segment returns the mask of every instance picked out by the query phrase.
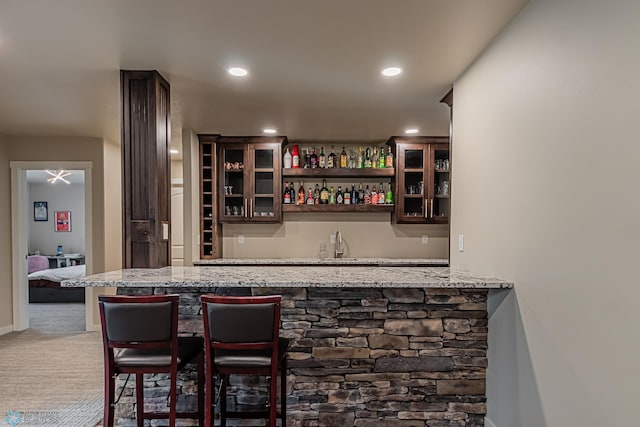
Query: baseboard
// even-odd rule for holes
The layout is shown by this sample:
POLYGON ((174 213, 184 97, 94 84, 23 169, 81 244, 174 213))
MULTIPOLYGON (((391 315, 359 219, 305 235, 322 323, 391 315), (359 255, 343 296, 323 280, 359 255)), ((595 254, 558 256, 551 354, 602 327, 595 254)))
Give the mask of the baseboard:
POLYGON ((497 427, 489 418, 485 417, 485 427, 497 427))
POLYGON ((8 333, 13 332, 13 325, 7 325, 9 326, 1 327, 0 330, 0 336, 8 333))

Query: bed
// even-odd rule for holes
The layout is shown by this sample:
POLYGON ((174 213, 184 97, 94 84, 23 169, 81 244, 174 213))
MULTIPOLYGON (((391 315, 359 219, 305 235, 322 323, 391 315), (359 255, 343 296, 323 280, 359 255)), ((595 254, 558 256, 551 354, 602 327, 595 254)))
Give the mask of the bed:
POLYGON ((67 267, 40 270, 32 272, 28 274, 29 288, 29 301, 33 303, 50 302, 84 302, 84 288, 61 288, 60 281, 68 279, 79 278, 86 275, 86 267, 84 264, 67 267))

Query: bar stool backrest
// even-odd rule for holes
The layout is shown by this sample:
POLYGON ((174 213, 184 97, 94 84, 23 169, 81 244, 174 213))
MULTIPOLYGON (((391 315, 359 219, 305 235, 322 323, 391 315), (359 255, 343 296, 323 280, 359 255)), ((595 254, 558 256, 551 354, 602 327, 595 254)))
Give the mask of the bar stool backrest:
POLYGON ((226 348, 241 348, 232 344, 246 344, 256 349, 260 347, 265 348, 273 347, 273 343, 277 341, 279 333, 281 296, 247 297, 215 296, 201 296, 203 308, 206 312, 205 318, 205 332, 208 336, 208 341, 217 346, 224 348, 224 343, 233 345, 226 348))
MULTIPOLYGON (((172 342, 177 338, 177 321, 178 295, 158 295, 156 296, 100 296, 99 300, 103 331, 105 341, 109 343, 109 347, 120 347, 120 343, 124 344, 172 342)), ((122 345, 126 348, 130 345, 122 345)))

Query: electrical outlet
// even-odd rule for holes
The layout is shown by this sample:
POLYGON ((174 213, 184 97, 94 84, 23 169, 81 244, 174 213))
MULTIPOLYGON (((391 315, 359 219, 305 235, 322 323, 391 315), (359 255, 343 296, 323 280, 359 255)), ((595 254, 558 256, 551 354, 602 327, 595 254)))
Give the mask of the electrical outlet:
POLYGON ((329 237, 330 244, 335 244, 336 240, 336 238, 335 234, 331 234, 329 237))
POLYGON ((427 245, 428 243, 429 238, 428 235, 422 235, 421 243, 424 245, 427 245))
POLYGON ((237 238, 238 244, 244 244, 245 242, 245 236, 243 235, 238 235, 237 238))
POLYGON ((464 235, 462 234, 460 234, 458 238, 458 251, 460 252, 464 252, 464 235))

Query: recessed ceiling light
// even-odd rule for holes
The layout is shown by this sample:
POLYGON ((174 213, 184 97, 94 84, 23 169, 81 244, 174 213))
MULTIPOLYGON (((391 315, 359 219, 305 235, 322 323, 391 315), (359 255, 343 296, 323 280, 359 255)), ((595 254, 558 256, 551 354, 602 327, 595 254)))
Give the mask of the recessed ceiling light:
POLYGON ((403 131, 407 134, 416 134, 420 131, 416 128, 410 128, 403 131))
POLYGON ((263 131, 264 133, 269 134, 273 134, 277 133, 277 129, 271 128, 264 128, 263 131))
POLYGON ((170 154, 178 154, 179 152, 179 151, 175 149, 171 149, 169 150, 170 154))
POLYGON ((402 69, 399 67, 388 67, 382 70, 382 75, 387 76, 396 76, 402 73, 402 69))
POLYGON ((244 68, 240 67, 232 67, 228 69, 228 73, 234 76, 239 77, 243 77, 248 75, 248 71, 244 68))

